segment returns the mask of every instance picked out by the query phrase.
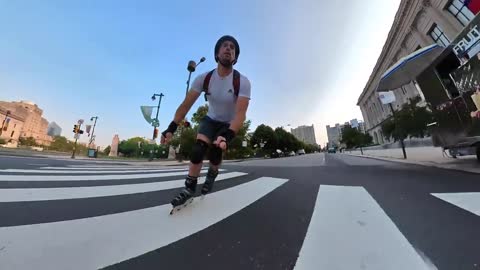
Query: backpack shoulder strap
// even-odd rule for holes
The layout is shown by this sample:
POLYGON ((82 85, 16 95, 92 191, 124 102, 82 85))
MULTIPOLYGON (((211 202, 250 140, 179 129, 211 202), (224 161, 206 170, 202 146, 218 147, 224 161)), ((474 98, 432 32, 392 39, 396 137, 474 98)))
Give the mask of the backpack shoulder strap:
POLYGON ((236 70, 234 68, 233 80, 233 84, 235 96, 237 96, 239 95, 240 85, 240 73, 236 70))
POLYGON ((214 71, 216 70, 214 69, 212 70, 211 71, 207 73, 206 77, 204 79, 202 91, 206 92, 205 93, 204 96, 205 94, 205 99, 207 102, 207 95, 209 95, 208 89, 209 87, 210 80, 214 71))

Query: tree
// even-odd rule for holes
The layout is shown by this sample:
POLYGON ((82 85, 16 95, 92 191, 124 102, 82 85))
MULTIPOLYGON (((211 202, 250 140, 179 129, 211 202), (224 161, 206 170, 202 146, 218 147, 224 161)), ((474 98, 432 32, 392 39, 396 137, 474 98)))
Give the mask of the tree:
POLYGON ((228 159, 243 158, 248 155, 252 155, 253 154, 253 150, 250 145, 246 144, 248 146, 244 147, 242 142, 247 141, 246 137, 251 125, 251 120, 246 120, 248 121, 245 121, 240 129, 237 133, 235 137, 230 143, 226 154, 226 158, 228 159))
POLYGON ((32 137, 24 138, 26 137, 21 137, 19 138, 19 142, 21 145, 30 146, 37 146, 37 144, 34 138, 32 137))
POLYGON ((254 133, 251 140, 251 144, 255 147, 261 147, 261 143, 265 143, 263 149, 262 149, 264 153, 268 153, 277 149, 277 138, 275 133, 273 129, 270 127, 266 125, 263 124, 258 126, 254 132, 254 133))
POLYGON ((71 151, 73 148, 73 144, 66 139, 68 138, 61 136, 57 136, 53 138, 55 139, 54 140, 50 146, 50 149, 53 150, 63 152, 71 151))
POLYGON ((180 153, 183 159, 190 159, 192 149, 194 144, 195 144, 196 138, 196 133, 193 129, 189 128, 188 129, 184 129, 179 139, 180 147, 180 153))
POLYGON ((122 153, 124 156, 128 157, 139 156, 141 151, 148 152, 153 148, 153 146, 149 146, 147 142, 147 141, 140 137, 134 137, 127 140, 122 140, 118 146, 118 152, 122 153), (140 142, 140 146, 139 148, 139 144, 140 142))
POLYGON ((277 148, 283 151, 288 152, 294 151, 295 152, 305 147, 305 144, 300 141, 292 134, 283 129, 283 128, 280 127, 275 129, 275 133, 277 140, 277 148))
POLYGON ((427 128, 427 124, 433 122, 433 115, 427 107, 419 107, 420 97, 411 98, 408 103, 403 105, 401 110, 395 113, 395 116, 385 121, 382 125, 382 133, 388 138, 393 138, 396 142, 411 137, 424 138, 428 133, 427 128))
POLYGON ((203 118, 207 115, 209 107, 208 108, 208 104, 204 104, 206 105, 199 106, 197 110, 193 115, 191 119, 192 123, 196 124, 193 126, 198 126, 203 118))
POLYGON ((354 128, 349 125, 345 125, 343 129, 342 130, 342 137, 340 141, 342 143, 346 145, 347 149, 350 149, 360 147, 362 153, 363 155, 363 149, 361 148, 367 146, 372 143, 373 139, 369 134, 365 134, 361 132, 356 128, 354 128))
POLYGON ((6 141, 4 139, 0 138, 0 144, 6 144, 6 141))

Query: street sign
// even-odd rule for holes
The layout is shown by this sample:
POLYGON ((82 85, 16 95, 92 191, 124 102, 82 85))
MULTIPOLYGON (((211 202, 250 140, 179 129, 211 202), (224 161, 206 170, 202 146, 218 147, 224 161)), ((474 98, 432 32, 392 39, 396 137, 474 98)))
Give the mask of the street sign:
POLYGON ((389 91, 387 92, 383 92, 379 93, 379 98, 382 104, 387 105, 387 104, 395 102, 395 99, 396 101, 395 95, 393 91, 389 91))
POLYGON ((74 138, 78 140, 80 138, 80 134, 78 133, 77 132, 74 136, 74 138))
POLYGON ((156 119, 152 119, 152 126, 155 127, 159 127, 159 121, 156 119))

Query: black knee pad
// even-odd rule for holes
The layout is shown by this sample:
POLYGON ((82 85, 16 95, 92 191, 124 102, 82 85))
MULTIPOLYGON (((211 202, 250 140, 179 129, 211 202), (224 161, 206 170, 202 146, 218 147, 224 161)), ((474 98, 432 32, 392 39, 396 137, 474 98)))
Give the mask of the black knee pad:
POLYGON ((194 164, 198 164, 202 162, 208 148, 208 144, 205 142, 201 140, 197 140, 193 147, 190 161, 194 164))
POLYGON ((210 162, 214 165, 218 165, 221 163, 222 159, 222 150, 218 147, 212 147, 209 152, 209 153, 208 157, 210 162))

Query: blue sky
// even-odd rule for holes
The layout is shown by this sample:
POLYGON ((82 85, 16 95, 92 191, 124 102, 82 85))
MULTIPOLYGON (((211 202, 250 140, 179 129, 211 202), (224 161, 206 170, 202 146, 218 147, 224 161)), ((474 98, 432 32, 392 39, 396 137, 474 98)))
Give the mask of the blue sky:
MULTIPOLYGON (((216 40, 225 33, 235 36, 240 43, 241 53, 236 68, 250 79, 252 86, 252 98, 247 118, 252 120, 252 130, 261 123, 276 127, 290 124, 294 127, 314 124, 318 143, 326 143, 326 125, 362 117, 356 102, 377 60, 401 0, 337 1, 312 0, 282 1, 265 0, 261 1, 246 0, 239 2, 211 1, 11 1, 0 0, 0 101, 28 100, 37 103, 44 111, 44 117, 49 121, 56 121, 63 129, 62 135, 72 139, 72 126, 81 117, 89 122, 90 116, 99 116, 96 131, 98 145, 109 145, 114 134, 119 134, 121 140, 136 136, 152 137, 152 128, 143 118, 139 106, 157 104, 149 98, 155 93, 164 93, 159 115, 161 131, 167 126, 185 94, 188 61, 206 57, 206 62, 201 64, 193 76, 214 68, 213 49, 216 40)), ((196 108, 205 103, 201 97, 187 116, 192 115, 196 108)))

